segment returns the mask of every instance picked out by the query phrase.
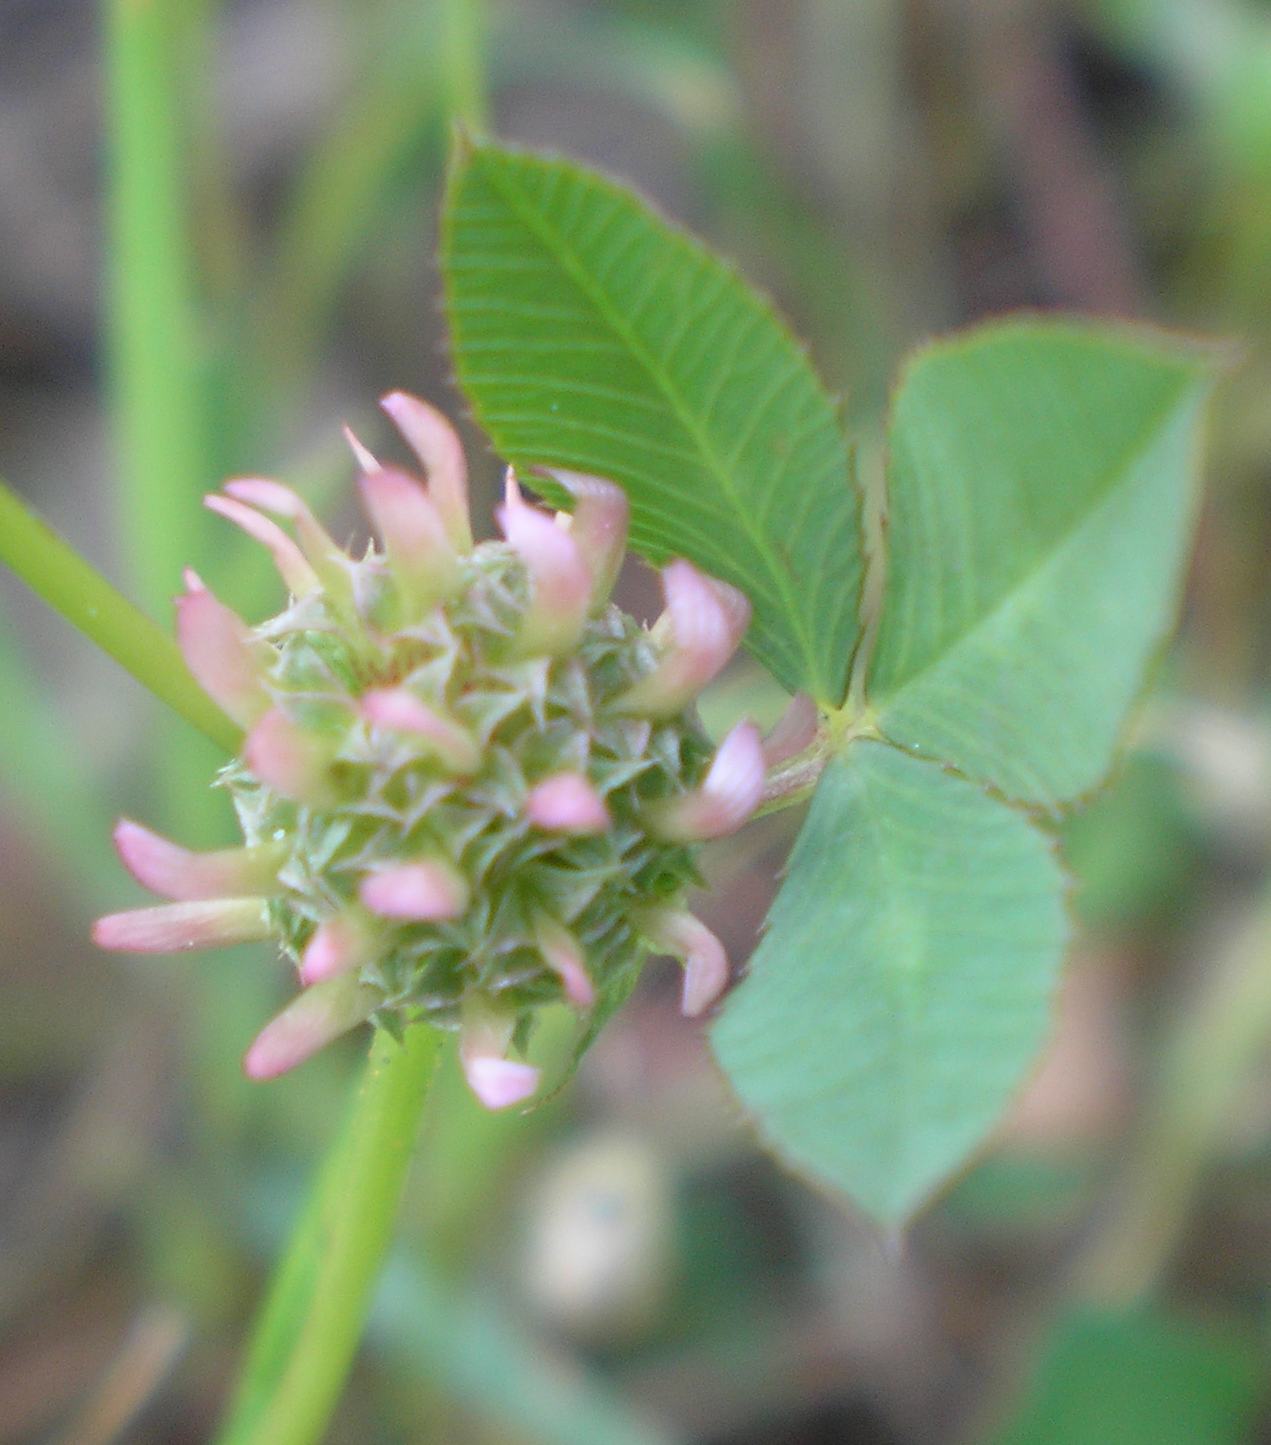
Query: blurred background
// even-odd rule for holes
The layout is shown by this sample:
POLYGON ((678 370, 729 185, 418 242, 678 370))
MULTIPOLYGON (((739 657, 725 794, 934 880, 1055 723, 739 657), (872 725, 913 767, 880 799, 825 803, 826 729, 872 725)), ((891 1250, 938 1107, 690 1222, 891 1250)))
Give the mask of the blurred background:
MULTIPOLYGON (((198 0, 175 6, 166 66, 135 69, 122 16, 136 0, 0 0, 0 473, 165 626, 184 561, 252 618, 281 602, 267 569, 197 505, 200 494, 236 470, 282 475, 352 530, 351 467, 338 442, 341 420, 386 443, 374 398, 400 385, 455 411, 433 257, 450 114, 486 115, 496 134, 600 163, 738 261, 805 337, 855 429, 876 438, 897 359, 922 337, 1009 307, 1058 307, 1140 318, 1238 341, 1244 358, 1220 391, 1205 465, 1207 493, 1181 628, 1113 783, 1063 831, 1079 927, 1049 1054, 983 1158, 901 1239, 891 1239, 765 1159, 745 1129, 696 1030, 678 1017, 672 971, 656 966, 563 1096, 525 1119, 482 1116, 448 1065, 430 1109, 400 1232, 356 1373, 329 1437, 339 1445, 903 1445, 948 1441, 1074 1445, 1271 1440, 1271 880, 1271 2, 1256 0, 198 0), (137 183, 146 146, 168 159, 169 189, 137 183)), ((197 1442, 209 1437, 264 1279, 361 1062, 362 1039, 265 1088, 241 1080, 240 1052, 290 984, 262 949, 200 959, 119 960, 88 945, 92 916, 139 899, 108 844, 120 812, 209 844, 233 837, 213 750, 7 577, 0 575, 0 1442, 197 1442)), ((784 813, 713 849, 704 916, 744 961, 799 819, 784 813)), ((781 701, 744 662, 717 687, 707 719, 773 715, 781 701)), ((488 519, 498 461, 469 429, 478 518, 488 519)), ((656 590, 632 567, 623 600, 647 616, 656 590)))

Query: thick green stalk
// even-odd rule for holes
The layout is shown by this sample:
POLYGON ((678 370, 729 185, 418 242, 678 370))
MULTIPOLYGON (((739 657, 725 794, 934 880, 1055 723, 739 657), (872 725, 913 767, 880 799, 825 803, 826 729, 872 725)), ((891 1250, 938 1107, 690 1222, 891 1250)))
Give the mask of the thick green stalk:
POLYGON ((198 492, 208 482, 203 470, 206 442, 187 188, 187 140, 182 94, 192 10, 183 0, 105 0, 107 123, 109 155, 108 346, 124 520, 134 584, 144 607, 155 611, 177 586, 179 564, 195 553, 191 542, 199 525, 198 492))
POLYGON ((427 1024, 411 1025, 400 1045, 384 1032, 376 1035, 364 1080, 341 1134, 323 1166, 276 1273, 256 1327, 239 1386, 216 1445, 310 1445, 320 1439, 341 1392, 360 1339, 373 1288, 389 1245, 421 1112, 436 1061, 439 1034, 427 1024))
POLYGON ((109 581, 41 520, 0 481, 0 561, 10 567, 39 596, 128 671, 151 692, 227 752, 236 752, 242 737, 234 723, 219 710, 191 676, 174 641, 153 620, 120 594, 109 581))

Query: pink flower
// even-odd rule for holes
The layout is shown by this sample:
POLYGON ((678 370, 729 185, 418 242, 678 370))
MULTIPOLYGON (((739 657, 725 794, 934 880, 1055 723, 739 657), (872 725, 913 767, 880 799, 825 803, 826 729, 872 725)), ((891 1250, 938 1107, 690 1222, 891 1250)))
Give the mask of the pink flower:
POLYGON ((580 835, 602 833, 610 826, 611 818, 603 800, 585 776, 577 772, 563 772, 544 779, 531 789, 526 804, 526 815, 534 825, 546 831, 580 835))
POLYGON ((191 569, 183 574, 187 591, 176 599, 178 642, 187 665, 202 688, 230 717, 243 726, 251 726, 269 706, 269 697, 264 683, 263 652, 244 622, 230 609, 218 601, 191 569))
POLYGON ((664 908, 650 911, 642 920, 642 931, 654 947, 680 960, 685 968, 681 1010, 686 1017, 698 1017, 722 996, 728 981, 728 960, 722 944, 715 934, 686 909, 664 908))
POLYGON ((278 869, 286 855, 286 848, 278 843, 201 853, 192 852, 125 818, 117 824, 113 837, 121 859, 138 882, 155 893, 174 900, 190 901, 242 896, 268 896, 277 890, 278 869))
POLYGON ((514 1028, 513 1018, 475 1001, 465 1008, 459 1046, 460 1060, 468 1085, 481 1103, 490 1110, 500 1110, 524 1101, 532 1095, 538 1087, 540 1076, 538 1069, 528 1064, 507 1057, 514 1028))
POLYGON ((655 669, 632 686, 620 702, 628 713, 658 718, 670 717, 683 710, 720 672, 738 647, 749 623, 750 605, 739 591, 705 575, 687 561, 679 560, 670 562, 662 571, 666 608, 652 631, 662 650, 655 669))
POLYGON ((377 991, 359 984, 353 975, 345 974, 311 986, 296 997, 260 1032, 244 1056, 243 1069, 249 1078, 259 1081, 275 1078, 302 1063, 326 1045, 366 1020, 375 1009, 378 999, 377 991))
POLYGON ((468 890, 463 878, 449 864, 437 859, 425 859, 382 868, 365 875, 360 887, 361 902, 372 912, 388 919, 425 922, 442 921, 459 917, 467 906, 468 890))
POLYGON ((720 745, 704 781, 693 792, 654 804, 648 810, 650 824, 663 836, 684 841, 704 841, 733 833, 748 820, 762 797, 765 769, 759 731, 753 723, 743 722, 735 726, 720 745))

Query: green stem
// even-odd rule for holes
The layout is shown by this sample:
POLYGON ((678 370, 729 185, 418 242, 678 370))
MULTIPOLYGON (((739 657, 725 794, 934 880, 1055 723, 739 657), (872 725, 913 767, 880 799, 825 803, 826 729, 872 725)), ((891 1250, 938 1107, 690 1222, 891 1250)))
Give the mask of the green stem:
POLYGON ((460 123, 472 134, 481 134, 487 130, 489 121, 484 69, 484 49, 487 17, 483 0, 445 0, 442 8, 443 30, 443 85, 448 113, 451 120, 460 123))
POLYGON ((4 483, 0 481, 0 561, 10 567, 39 596, 128 671, 151 692, 227 752, 236 752, 242 739, 237 728, 204 693, 186 667, 176 644, 153 620, 120 594, 109 581, 42 521, 4 483))
POLYGON ((439 1034, 427 1024, 410 1026, 400 1045, 384 1032, 375 1037, 364 1081, 340 1136, 324 1164, 279 1266, 257 1323, 239 1386, 216 1445, 310 1445, 321 1438, 354 1358, 378 1273, 391 1239, 420 1115, 436 1062, 439 1034))
POLYGON ((105 0, 109 196, 108 343, 123 504, 134 584, 144 607, 155 611, 176 585, 179 561, 192 555, 199 517, 196 497, 206 483, 202 372, 190 237, 185 111, 182 103, 190 27, 196 15, 183 0, 105 0))

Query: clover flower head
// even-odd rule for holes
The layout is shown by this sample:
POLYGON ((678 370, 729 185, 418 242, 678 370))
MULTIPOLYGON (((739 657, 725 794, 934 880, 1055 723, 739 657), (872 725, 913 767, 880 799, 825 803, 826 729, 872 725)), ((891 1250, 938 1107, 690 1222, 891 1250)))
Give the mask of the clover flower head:
POLYGON ((628 499, 614 483, 564 470, 549 475, 574 502, 571 514, 552 514, 528 502, 511 471, 498 517, 503 540, 472 541, 465 458, 452 426, 426 402, 397 391, 381 403, 419 459, 426 480, 380 462, 351 434, 362 500, 379 541, 357 557, 340 548, 298 495, 272 479, 238 478, 206 505, 268 548, 290 595, 281 614, 252 628, 188 571, 176 606, 179 643, 194 677, 246 734, 240 757, 221 772, 245 836, 242 847, 196 854, 127 819, 116 827, 115 844, 130 873, 169 903, 100 918, 93 936, 106 949, 157 953, 273 939, 295 966, 301 991, 250 1045, 244 1068, 255 1079, 277 1076, 366 1019, 391 1029, 419 1019, 460 1032, 459 1054, 472 1092, 491 1109, 529 1099, 541 1081, 519 1055, 539 1006, 562 1001, 584 1014, 619 1002, 651 949, 684 963, 683 1012, 704 1013, 726 987, 729 967, 719 940, 684 908, 698 844, 740 828, 760 802, 765 756, 754 724, 743 722, 712 749, 692 707, 735 650, 750 619, 745 597, 680 559, 662 569, 665 614, 647 631, 608 600, 626 545, 628 499))

